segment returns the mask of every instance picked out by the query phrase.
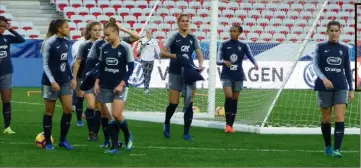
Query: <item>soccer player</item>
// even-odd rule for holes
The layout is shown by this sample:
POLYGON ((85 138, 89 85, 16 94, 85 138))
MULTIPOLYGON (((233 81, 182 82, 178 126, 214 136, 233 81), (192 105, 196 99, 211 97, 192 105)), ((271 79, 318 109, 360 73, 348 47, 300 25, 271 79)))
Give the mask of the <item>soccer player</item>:
POLYGON ((154 61, 155 58, 159 57, 160 49, 158 45, 158 43, 156 39, 152 37, 152 33, 150 30, 146 30, 146 37, 142 38, 140 41, 140 43, 137 48, 137 53, 139 53, 141 61, 143 71, 144 79, 144 92, 147 96, 149 93, 149 86, 153 69, 154 61))
POLYGON ((344 134, 344 116, 347 103, 351 101, 354 97, 352 74, 350 64, 349 50, 348 46, 338 41, 341 33, 340 29, 341 27, 340 23, 336 21, 330 21, 327 25, 328 41, 320 43, 316 46, 315 55, 313 62, 313 68, 317 76, 315 83, 314 89, 317 93, 318 102, 321 113, 321 129, 325 144, 325 155, 331 155, 334 157, 342 157, 340 150, 342 141, 344 134), (334 147, 333 151, 331 145, 331 116, 333 108, 335 113, 334 147))
MULTIPOLYGON (((99 62, 100 50, 101 46, 107 41, 104 39, 97 39, 93 44, 90 51, 87 59, 86 64, 85 72, 88 72, 93 69, 98 62, 99 62)), ((102 103, 101 106, 101 124, 104 136, 105 141, 104 142, 100 147, 109 147, 110 145, 110 137, 107 130, 107 126, 110 118, 111 118, 107 108, 102 103)), ((135 32, 124 28, 119 24, 117 24, 119 28, 119 31, 122 31, 128 34, 129 36, 122 37, 122 40, 130 44, 136 41, 140 38, 138 34, 135 32)), ((111 22, 112 23, 116 23, 116 21, 114 18, 110 18, 110 19, 106 24, 111 22)), ((101 100, 100 95, 97 95, 95 98, 101 102, 101 100)))
POLYGON ((94 87, 95 94, 100 94, 102 102, 111 113, 111 118, 112 118, 107 127, 112 141, 112 146, 110 150, 105 151, 105 153, 115 154, 119 153, 118 136, 120 128, 124 132, 125 140, 125 147, 127 150, 131 150, 133 142, 132 141, 132 136, 128 128, 126 120, 122 114, 123 112, 128 90, 127 86, 127 82, 133 71, 134 67, 134 61, 133 52, 130 45, 124 41, 120 41, 118 24, 111 22, 104 26, 104 39, 108 43, 103 44, 101 48, 99 60, 100 61, 97 78, 94 87))
POLYGON ((11 99, 12 91, 11 93, 12 85, 12 79, 13 67, 11 59, 10 48, 10 44, 17 43, 21 43, 25 41, 25 40, 22 36, 12 29, 10 25, 9 26, 8 21, 5 17, 1 16, 0 17, 0 89, 2 105, 2 113, 4 118, 4 122, 5 128, 3 133, 6 134, 14 134, 15 132, 10 128, 11 116, 11 102, 10 104, 11 99), (5 30, 7 30, 11 33, 14 35, 4 35, 5 30))
MULTIPOLYGON (((79 92, 79 89, 73 91, 72 98, 73 111, 76 112, 77 120, 77 126, 79 127, 83 127, 84 125, 83 121, 82 120, 83 102, 84 99, 83 96, 82 92, 79 92)), ((81 38, 76 41, 72 46, 71 52, 73 57, 72 65, 72 69, 74 69, 74 67, 73 67, 76 60, 79 48, 79 46, 87 40, 84 36, 85 31, 82 31, 81 34, 81 38)), ((80 82, 76 77, 77 83, 79 86, 80 82)), ((78 88, 78 86, 76 87, 78 88)))
POLYGON ((225 133, 232 133, 236 131, 233 129, 233 125, 237 112, 237 108, 239 93, 243 88, 243 81, 245 76, 242 65, 245 55, 254 65, 256 70, 258 70, 258 66, 254 58, 250 48, 248 44, 238 40, 239 37, 243 31, 242 26, 234 25, 229 29, 230 39, 223 42, 219 45, 218 53, 217 58, 217 65, 222 65, 221 80, 223 85, 223 89, 225 97, 225 102, 224 104, 226 120, 225 133))
POLYGON ((61 120, 61 124, 60 139, 58 145, 71 151, 73 148, 66 139, 67 134, 70 126, 72 114, 72 91, 76 86, 76 82, 72 75, 72 74, 68 60, 68 41, 65 37, 69 36, 69 28, 67 20, 57 19, 50 22, 46 39, 44 41, 41 51, 43 59, 43 68, 44 70, 42 78, 42 95, 44 99, 45 107, 45 113, 43 119, 43 126, 46 143, 45 148, 47 150, 53 150, 54 148, 50 138, 51 137, 52 123, 52 117, 54 113, 57 98, 59 98, 62 105, 63 114, 61 120))
MULTIPOLYGON (((182 69, 177 57, 186 57, 190 63, 194 65, 193 60, 192 53, 195 51, 198 59, 199 65, 198 69, 201 71, 204 69, 203 64, 203 57, 201 51, 200 46, 196 37, 188 32, 189 26, 189 16, 186 14, 181 14, 177 20, 178 27, 178 31, 170 35, 165 42, 161 50, 160 55, 163 58, 170 58, 169 71, 168 92, 169 104, 166 109, 166 113, 163 133, 166 138, 170 138, 170 121, 178 105, 179 101, 179 93, 183 90, 184 84, 182 73, 182 69)), ((183 140, 193 140, 189 133, 190 127, 192 122, 193 114, 193 99, 195 92, 195 82, 191 87, 192 92, 191 99, 187 105, 184 115, 184 129, 183 140)))
POLYGON ((95 41, 101 37, 101 24, 95 21, 87 24, 85 31, 85 39, 87 40, 80 44, 78 48, 78 53, 77 53, 73 68, 73 75, 77 80, 77 87, 76 91, 77 91, 78 98, 76 106, 77 115, 78 119, 81 118, 81 115, 83 107, 83 95, 87 102, 87 108, 85 114, 88 126, 88 141, 96 141, 98 138, 98 132, 100 128, 101 117, 100 106, 100 102, 96 100, 94 94, 93 89, 88 90, 84 92, 79 88, 85 74, 84 70, 87 57, 90 50, 92 46, 94 41, 95 41))

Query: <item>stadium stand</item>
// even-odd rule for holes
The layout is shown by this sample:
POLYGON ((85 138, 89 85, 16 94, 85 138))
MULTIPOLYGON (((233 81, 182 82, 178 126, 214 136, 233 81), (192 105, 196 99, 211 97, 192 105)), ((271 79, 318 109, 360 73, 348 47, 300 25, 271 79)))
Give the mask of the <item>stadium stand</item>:
MULTIPOLYGON (((316 1, 312 1, 312 3, 307 3, 303 0, 290 0, 289 3, 280 4, 272 1, 257 1, 258 3, 252 0, 247 0, 239 3, 233 1, 227 2, 221 2, 219 5, 219 19, 218 34, 220 39, 225 39, 228 26, 235 22, 241 22, 245 29, 245 40, 256 42, 298 42, 303 39, 297 37, 304 37, 312 23, 310 19, 313 15, 312 14, 318 5, 323 5, 316 1), (273 28, 277 26, 276 32, 272 32, 273 28)), ((155 2, 142 0, 138 1, 126 1, 90 0, 51 0, 51 3, 55 5, 58 12, 63 12, 64 18, 68 18, 75 30, 81 30, 86 22, 93 19, 103 22, 109 17, 115 15, 117 20, 121 22, 126 27, 131 28, 139 32, 141 27, 150 11, 155 2)), ((157 10, 151 19, 149 27, 153 27, 159 40, 161 35, 165 35, 170 31, 166 27, 174 29, 177 26, 174 26, 176 17, 179 13, 187 13, 192 16, 191 31, 198 35, 199 40, 207 40, 209 36, 210 21, 208 17, 210 13, 210 1, 165 1, 157 6, 157 10)), ((354 33, 354 26, 352 13, 354 9, 352 0, 342 0, 330 2, 324 12, 317 28, 316 33, 312 35, 312 40, 317 41, 321 41, 325 39, 325 27, 328 21, 336 19, 341 21, 344 25, 344 29, 347 33, 341 37, 342 41, 349 43, 354 33)))
POLYGON ((0 0, 0 15, 4 16, 10 20, 10 23, 14 28, 16 30, 26 38, 29 39, 42 39, 44 38, 48 28, 49 20, 63 17, 61 16, 54 11, 54 7, 49 5, 49 0, 0 0))

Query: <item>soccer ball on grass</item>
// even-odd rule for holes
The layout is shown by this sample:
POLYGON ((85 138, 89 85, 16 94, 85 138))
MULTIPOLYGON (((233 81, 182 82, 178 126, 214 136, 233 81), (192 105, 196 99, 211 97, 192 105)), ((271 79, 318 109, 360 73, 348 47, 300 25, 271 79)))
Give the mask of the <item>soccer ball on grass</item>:
MULTIPOLYGON (((45 139, 44 132, 42 132, 38 134, 35 139, 35 145, 40 148, 45 148, 46 143, 45 139)), ((54 140, 52 136, 51 137, 51 142, 54 143, 54 140)))

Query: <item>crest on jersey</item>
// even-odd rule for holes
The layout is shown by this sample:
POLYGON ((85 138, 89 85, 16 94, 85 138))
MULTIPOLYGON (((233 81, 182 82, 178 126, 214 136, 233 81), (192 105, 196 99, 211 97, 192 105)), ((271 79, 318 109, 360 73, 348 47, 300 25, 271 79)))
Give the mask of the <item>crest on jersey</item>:
POLYGON ((232 54, 230 57, 230 59, 233 63, 237 61, 238 60, 238 56, 236 54, 232 54))
POLYGON ((342 56, 343 52, 342 50, 339 50, 340 55, 342 56))
POLYGON ((66 48, 68 48, 68 46, 69 45, 65 44, 66 48))
POLYGON ((6 44, 7 40, 7 39, 5 38, 3 39, 6 44))
POLYGON ((121 52, 118 52, 118 57, 119 57, 123 54, 121 52))
POLYGON ((192 42, 194 41, 190 40, 191 45, 194 43, 192 42))
POLYGON ((238 50, 241 51, 242 49, 242 47, 240 46, 238 46, 238 50))

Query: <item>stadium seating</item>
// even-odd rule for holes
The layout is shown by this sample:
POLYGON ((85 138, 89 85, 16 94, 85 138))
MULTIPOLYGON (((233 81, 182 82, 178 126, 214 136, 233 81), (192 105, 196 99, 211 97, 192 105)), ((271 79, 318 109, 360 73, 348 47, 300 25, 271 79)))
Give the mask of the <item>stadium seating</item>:
POLYGON ((17 31, 18 33, 22 35, 26 38, 29 38, 34 39, 39 37, 40 35, 40 31, 38 30, 36 30, 35 31, 33 22, 29 21, 22 21, 20 22, 15 19, 12 15, 12 14, 7 12, 7 9, 5 5, 0 4, 0 16, 2 16, 6 17, 9 21, 9 22, 13 29, 17 31))
MULTIPOLYGON (((305 37, 313 23, 315 15, 314 12, 322 6, 321 2, 317 1, 309 2, 305 0, 294 1, 290 0, 285 3, 281 3, 274 1, 260 0, 262 1, 245 0, 240 3, 233 1, 219 3, 218 36, 221 40, 228 37, 227 32, 231 23, 240 23, 244 28, 244 34, 241 39, 257 42, 298 42, 305 37)), ((131 1, 127 0, 121 1, 95 0, 50 0, 56 7, 57 11, 64 12, 64 18, 69 19, 72 30, 82 30, 85 23, 91 19, 97 20, 103 23, 111 16, 116 16, 116 20, 121 22, 124 26, 139 32, 151 11, 156 1, 148 1, 144 0, 136 1, 131 1)), ((176 22, 176 17, 181 13, 187 13, 192 16, 190 30, 199 36, 199 40, 208 40, 210 29, 210 1, 171 1, 160 1, 156 10, 149 21, 149 28, 156 33, 157 39, 162 40, 167 33, 177 29, 176 22)), ((322 15, 315 33, 313 33, 311 39, 317 41, 325 40, 326 26, 329 21, 337 19, 343 26, 343 30, 346 34, 340 39, 346 42, 350 42, 350 36, 355 35, 352 12, 354 11, 353 0, 338 0, 329 2, 322 15)), ((80 31, 71 32, 74 38, 79 37, 80 31)), ((0 14, 2 9, 0 6, 0 14)))

